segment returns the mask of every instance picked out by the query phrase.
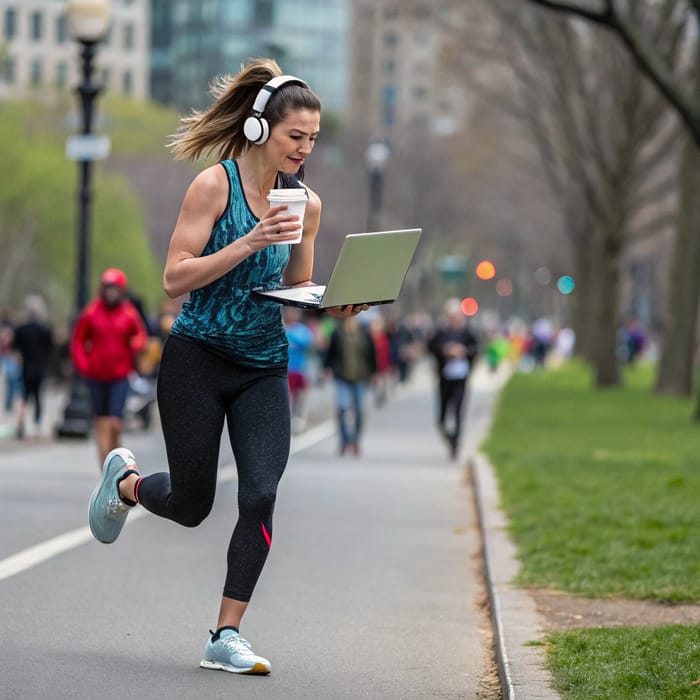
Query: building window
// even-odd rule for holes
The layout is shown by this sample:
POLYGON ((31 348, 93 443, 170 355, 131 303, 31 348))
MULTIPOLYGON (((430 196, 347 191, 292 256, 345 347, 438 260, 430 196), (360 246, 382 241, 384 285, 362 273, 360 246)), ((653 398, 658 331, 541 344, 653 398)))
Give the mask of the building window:
POLYGON ((38 11, 31 13, 31 38, 36 41, 40 41, 42 37, 43 23, 43 15, 38 11))
POLYGON ((17 30, 16 21, 17 23, 17 12, 15 8, 8 8, 5 10, 4 37, 5 39, 9 40, 15 37, 17 30))
POLYGON ((67 29, 67 21, 65 15, 59 16, 56 21, 56 39, 59 44, 65 43, 69 40, 67 29))
POLYGON ((13 58, 8 56, 5 59, 3 63, 3 68, 2 72, 4 81, 8 84, 14 84, 16 77, 15 62, 13 58))
POLYGON ((126 95, 131 95, 133 91, 133 79, 131 71, 124 71, 122 78, 122 92, 126 95))
POLYGON ((111 74, 109 68, 103 68, 101 72, 101 84, 104 88, 108 88, 110 86, 111 74))
POLYGON ((30 84, 34 87, 39 86, 42 82, 42 75, 43 69, 41 61, 39 59, 35 59, 31 64, 30 71, 30 84))
POLYGON ((55 68, 55 83, 57 88, 65 88, 67 84, 68 76, 68 68, 65 62, 59 62, 55 68))
POLYGON ((254 26, 261 27, 271 26, 273 19, 273 4, 272 0, 255 0, 254 7, 254 26))
POLYGON ((133 49, 134 45, 134 37, 135 33, 133 24, 127 24, 124 26, 123 39, 123 47, 128 50, 133 49))

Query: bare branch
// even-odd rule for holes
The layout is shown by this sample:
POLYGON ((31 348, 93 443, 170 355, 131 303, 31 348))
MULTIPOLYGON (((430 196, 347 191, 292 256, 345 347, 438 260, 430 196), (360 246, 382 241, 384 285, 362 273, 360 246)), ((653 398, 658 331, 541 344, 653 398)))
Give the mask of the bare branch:
MULTIPOLYGON (((696 142, 700 146, 700 102, 691 95, 686 94, 683 88, 684 82, 676 80, 672 73, 663 64, 653 46, 646 42, 642 36, 615 8, 612 0, 606 0, 605 9, 598 12, 573 4, 551 0, 528 0, 533 4, 553 11, 575 15, 600 25, 617 34, 642 72, 649 78, 678 113, 696 142)), ((700 13, 700 0, 693 0, 693 5, 697 13, 700 13)))
POLYGON ((563 2, 559 2, 552 0, 530 0, 532 3, 553 11, 563 13, 574 14, 595 23, 606 24, 610 22, 610 13, 606 2, 606 9, 599 12, 593 11, 579 5, 563 2))

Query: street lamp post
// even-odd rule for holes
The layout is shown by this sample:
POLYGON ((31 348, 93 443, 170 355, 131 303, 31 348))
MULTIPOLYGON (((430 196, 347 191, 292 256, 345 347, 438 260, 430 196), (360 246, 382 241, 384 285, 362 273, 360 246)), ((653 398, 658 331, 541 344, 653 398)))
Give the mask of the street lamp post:
MULTIPOLYGON (((88 301, 88 288, 90 255, 90 219, 92 192, 91 187, 92 161, 102 156, 96 152, 95 143, 91 138, 92 132, 94 103, 101 90, 101 86, 93 81, 94 63, 98 43, 104 38, 109 22, 109 0, 68 0, 66 10, 69 34, 81 45, 81 81, 76 89, 79 99, 81 119, 80 135, 68 144, 69 156, 72 147, 74 158, 78 161, 79 173, 75 312, 76 319, 88 301)), ((57 429, 58 436, 85 437, 89 433, 91 425, 91 409, 87 387, 74 370, 69 401, 64 411, 64 421, 57 429)))
POLYGON ((368 232, 374 231, 378 228, 379 220, 379 215, 381 210, 384 179, 384 174, 390 154, 390 150, 387 144, 382 141, 373 141, 367 148, 365 154, 365 160, 369 176, 369 194, 367 228, 368 232))

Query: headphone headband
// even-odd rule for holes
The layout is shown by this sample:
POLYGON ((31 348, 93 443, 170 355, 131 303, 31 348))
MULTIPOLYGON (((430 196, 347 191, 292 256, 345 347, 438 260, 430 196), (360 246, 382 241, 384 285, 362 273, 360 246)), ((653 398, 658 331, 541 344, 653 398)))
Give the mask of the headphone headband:
POLYGON ((253 104, 252 109, 258 116, 262 114, 266 106, 273 94, 283 86, 287 84, 295 84, 308 89, 309 87, 307 83, 299 78, 291 75, 281 75, 273 78, 264 85, 258 93, 253 104))

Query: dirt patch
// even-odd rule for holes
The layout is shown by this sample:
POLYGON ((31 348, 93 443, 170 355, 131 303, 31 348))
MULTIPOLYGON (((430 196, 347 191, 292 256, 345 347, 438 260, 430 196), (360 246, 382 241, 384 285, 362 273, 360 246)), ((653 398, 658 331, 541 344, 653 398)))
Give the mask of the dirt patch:
POLYGON ((600 599, 579 597, 555 591, 537 588, 528 590, 545 621, 548 629, 553 630, 596 627, 639 626, 659 626, 677 624, 689 625, 700 624, 700 604, 664 604, 650 601, 610 598, 600 599))
POLYGON ((476 604, 482 614, 485 621, 480 630, 484 637, 485 651, 485 656, 478 684, 476 700, 500 700, 504 697, 499 676, 496 656, 495 641, 491 621, 491 612, 488 597, 485 590, 481 590, 477 596, 476 604))

